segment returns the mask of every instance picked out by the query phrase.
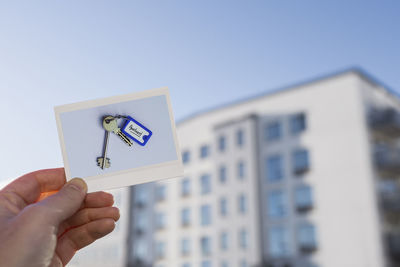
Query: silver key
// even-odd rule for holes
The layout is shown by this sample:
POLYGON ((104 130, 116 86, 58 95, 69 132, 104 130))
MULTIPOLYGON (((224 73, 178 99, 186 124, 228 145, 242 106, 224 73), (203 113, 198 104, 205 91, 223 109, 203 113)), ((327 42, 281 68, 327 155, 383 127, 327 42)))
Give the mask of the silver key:
POLYGON ((112 132, 114 133, 121 138, 124 142, 130 146, 132 146, 133 143, 132 142, 121 130, 118 126, 117 122, 117 118, 112 116, 106 116, 103 121, 103 125, 104 129, 108 132, 112 132))
POLYGON ((108 141, 109 133, 108 131, 104 131, 106 132, 105 137, 105 142, 103 150, 103 157, 101 157, 97 158, 97 165, 100 166, 101 169, 108 168, 110 167, 110 159, 106 157, 107 151, 108 141))
POLYGON ((101 169, 108 168, 110 167, 110 159, 106 157, 108 144, 109 133, 110 132, 106 130, 105 133, 105 138, 103 152, 103 157, 101 157, 97 158, 97 165, 100 166, 101 169))

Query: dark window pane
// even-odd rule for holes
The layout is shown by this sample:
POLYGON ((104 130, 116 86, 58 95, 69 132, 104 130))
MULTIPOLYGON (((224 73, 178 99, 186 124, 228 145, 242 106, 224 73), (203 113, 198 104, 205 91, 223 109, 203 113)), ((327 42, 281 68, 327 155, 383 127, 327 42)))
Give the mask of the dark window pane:
POLYGON ((305 114, 301 113, 302 114, 297 114, 292 116, 290 119, 290 129, 292 134, 297 134, 305 130, 306 128, 306 119, 305 114))
POLYGON ((201 212, 201 225, 203 226, 210 225, 211 223, 211 206, 209 205, 202 205, 200 210, 201 212))
POLYGON ((268 206, 268 216, 272 218, 281 218, 285 216, 287 212, 287 201, 285 193, 282 191, 278 190, 276 191, 272 191, 268 193, 268 198, 267 202, 268 206))
POLYGON ((266 165, 266 169, 267 179, 270 181, 278 181, 282 179, 283 179, 283 164, 282 157, 279 155, 275 155, 267 158, 266 165))
POLYGON ((299 150, 298 150, 293 153, 293 172, 296 174, 300 174, 305 172, 309 170, 309 154, 307 150, 303 149, 299 150))
POLYGON ((211 192, 211 179, 210 175, 206 174, 204 175, 202 175, 200 179, 201 185, 201 194, 207 194, 211 192))
POLYGON ((300 211, 304 211, 309 209, 312 208, 313 204, 311 188, 308 186, 301 186, 295 189, 295 198, 296 208, 300 211))
POLYGON ((188 196, 190 193, 190 182, 189 178, 184 178, 181 182, 181 195, 184 196, 188 196))
POLYGON ((202 147, 201 145, 200 152, 200 157, 202 158, 206 158, 208 157, 210 153, 210 149, 208 145, 203 145, 202 147))
POLYGON ((315 228, 313 225, 309 224, 303 224, 305 225, 300 225, 298 228, 298 244, 300 249, 304 252, 309 252, 316 249, 317 246, 315 234, 315 228))
POLYGON ((190 160, 190 152, 188 151, 184 151, 182 154, 182 160, 184 164, 187 164, 190 160))
POLYGON ((225 166, 223 164, 221 167, 220 165, 219 172, 219 179, 221 183, 225 183, 227 179, 227 170, 225 166))
POLYGON ((275 122, 268 123, 265 128, 265 130, 264 137, 266 141, 273 141, 278 140, 281 138, 282 134, 282 127, 280 122, 279 121, 275 121, 275 122))
POLYGON ((218 139, 218 147, 219 151, 223 152, 224 150, 225 152, 226 146, 226 140, 225 136, 220 136, 218 139))
POLYGON ((244 141, 244 131, 241 129, 239 129, 236 133, 236 140, 237 146, 241 147, 242 145, 243 147, 244 141))

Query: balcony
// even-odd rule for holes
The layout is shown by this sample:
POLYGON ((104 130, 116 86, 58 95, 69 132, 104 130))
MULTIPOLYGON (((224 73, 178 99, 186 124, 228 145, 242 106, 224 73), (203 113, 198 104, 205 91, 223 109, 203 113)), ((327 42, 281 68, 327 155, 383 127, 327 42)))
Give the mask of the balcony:
POLYGON ((260 266, 265 267, 290 267, 294 266, 291 262, 290 260, 273 260, 267 259, 269 260, 264 260, 263 264, 260 266))
POLYGON ((392 147, 386 146, 378 145, 375 150, 374 155, 374 159, 376 168, 385 176, 394 177, 396 177, 400 175, 400 149, 392 147))
POLYGON ((392 261, 396 262, 400 262, 400 234, 398 233, 389 233, 391 234, 387 234, 386 238, 387 252, 390 257, 392 261))
POLYGON ((395 195, 397 196, 383 196, 381 201, 381 205, 384 211, 396 213, 399 213, 400 215, 400 195, 395 195))
POLYGON ((305 213, 311 210, 312 208, 313 210, 313 204, 310 200, 309 202, 305 202, 297 203, 296 206, 296 210, 300 213, 305 213))
POLYGON ((386 225, 396 226, 400 225, 400 197, 398 197, 393 199, 383 198, 381 202, 382 214, 386 225))
POLYGON ((293 173, 296 175, 301 175, 309 171, 309 166, 305 164, 300 166, 295 166, 293 169, 293 173))
POLYGON ((302 253, 307 254, 314 252, 317 248, 316 244, 314 243, 302 243, 300 244, 299 245, 299 249, 302 253))
POLYGON ((400 137, 400 112, 399 112, 393 108, 389 108, 382 110, 374 110, 370 113, 369 118, 370 127, 376 132, 380 134, 384 135, 388 137, 400 137))

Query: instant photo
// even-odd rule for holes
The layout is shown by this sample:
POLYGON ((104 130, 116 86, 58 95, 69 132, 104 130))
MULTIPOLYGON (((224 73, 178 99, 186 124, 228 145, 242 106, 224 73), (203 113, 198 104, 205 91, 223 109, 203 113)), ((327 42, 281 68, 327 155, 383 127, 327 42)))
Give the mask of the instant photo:
POLYGON ((55 114, 67 180, 76 177, 81 177, 88 183, 89 191, 103 190, 153 181, 168 178, 179 177, 183 175, 183 167, 177 142, 177 138, 168 89, 162 88, 137 93, 94 100, 55 107, 55 114))

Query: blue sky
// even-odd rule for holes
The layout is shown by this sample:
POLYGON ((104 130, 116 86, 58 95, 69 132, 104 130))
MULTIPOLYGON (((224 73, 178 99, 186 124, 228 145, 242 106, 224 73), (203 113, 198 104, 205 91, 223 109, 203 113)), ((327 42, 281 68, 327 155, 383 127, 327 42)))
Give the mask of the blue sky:
POLYGON ((178 120, 194 112, 343 69, 354 66, 361 67, 400 93, 400 15, 400 1, 390 1, 257 1, 196 0, 168 1, 0 1, 0 110, 4 115, 0 137, 0 166, 4 166, 0 175, 0 180, 13 178, 25 172, 41 168, 61 166, 62 162, 52 106, 165 86, 170 88, 175 116, 178 120))

